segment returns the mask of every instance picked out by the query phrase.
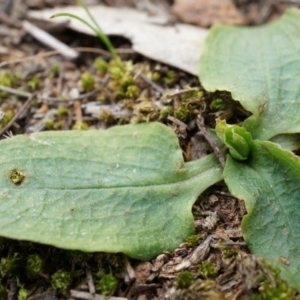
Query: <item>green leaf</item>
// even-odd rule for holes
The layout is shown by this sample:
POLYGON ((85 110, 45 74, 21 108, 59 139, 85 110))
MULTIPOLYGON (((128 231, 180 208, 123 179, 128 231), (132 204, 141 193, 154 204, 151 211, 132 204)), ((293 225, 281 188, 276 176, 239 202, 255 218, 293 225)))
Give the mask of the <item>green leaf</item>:
POLYGON ((0 142, 0 236, 49 244, 63 248, 91 251, 122 252, 139 259, 149 259, 165 250, 172 250, 193 232, 193 218, 190 209, 200 193, 223 177, 221 169, 213 154, 197 161, 184 164, 181 150, 176 136, 170 128, 156 123, 115 127, 109 130, 80 132, 75 131, 34 133, 28 136, 17 136, 0 142))
POLYGON ((300 238, 300 212, 299 208, 300 200, 300 158, 288 151, 284 150, 277 145, 271 142, 254 141, 252 147, 251 158, 246 162, 242 163, 234 160, 230 157, 228 158, 224 172, 225 181, 233 195, 245 201, 247 213, 242 222, 242 229, 245 240, 250 249, 256 256, 261 257, 267 261, 276 265, 281 271, 281 276, 291 285, 300 291, 300 246, 299 242, 300 238))
POLYGON ((199 75, 201 83, 207 91, 224 90, 231 92, 233 98, 241 102, 244 108, 254 114, 244 121, 244 127, 252 133, 254 139, 268 140, 277 135, 287 133, 300 133, 299 113, 300 109, 300 87, 298 78, 300 73, 300 11, 296 9, 290 9, 280 19, 269 24, 257 27, 250 27, 217 26, 212 29, 203 47, 200 63, 199 75))

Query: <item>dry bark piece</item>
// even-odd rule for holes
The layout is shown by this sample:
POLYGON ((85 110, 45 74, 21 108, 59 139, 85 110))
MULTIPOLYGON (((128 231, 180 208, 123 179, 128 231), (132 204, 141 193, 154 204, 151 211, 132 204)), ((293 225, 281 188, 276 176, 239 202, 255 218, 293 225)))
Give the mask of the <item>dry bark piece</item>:
POLYGON ((240 13, 231 0, 209 0, 211 1, 203 0, 176 0, 172 8, 173 13, 177 16, 180 21, 187 23, 194 24, 198 25, 202 27, 209 27, 215 24, 223 23, 227 24, 240 25, 246 24, 247 22, 246 18, 240 13))

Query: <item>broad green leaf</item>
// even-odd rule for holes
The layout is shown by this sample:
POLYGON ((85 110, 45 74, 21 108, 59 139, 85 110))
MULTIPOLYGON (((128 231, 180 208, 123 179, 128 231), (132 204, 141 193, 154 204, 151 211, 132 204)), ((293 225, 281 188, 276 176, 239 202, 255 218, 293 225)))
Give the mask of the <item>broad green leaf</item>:
POLYGON ((198 161, 184 163, 176 135, 167 127, 158 123, 116 127, 106 131, 94 131, 80 132, 74 131, 37 133, 26 136, 17 136, 0 142, 0 236, 49 244, 63 248, 90 251, 122 252, 139 259, 149 259, 165 250, 172 250, 193 231, 193 220, 191 208, 198 195, 209 186, 222 179, 222 171, 213 154, 198 161))
POLYGON ((300 135, 298 134, 281 134, 283 135, 278 135, 273 137, 270 141, 274 143, 278 144, 283 148, 287 150, 294 151, 300 149, 300 135))
POLYGON ((277 145, 271 142, 254 141, 252 147, 251 158, 246 162, 241 163, 234 160, 229 156, 225 167, 224 174, 225 181, 233 195, 245 201, 247 213, 242 222, 242 229, 245 240, 252 253, 274 264, 281 269, 281 276, 291 285, 300 290, 300 212, 299 208, 300 202, 300 158, 296 156, 291 152, 284 150, 277 145))
POLYGON ((205 89, 209 91, 224 90, 231 92, 233 98, 241 102, 244 108, 254 114, 244 121, 244 127, 252 133, 253 139, 268 140, 277 135, 287 133, 300 133, 299 113, 300 109, 300 87, 299 83, 300 65, 300 11, 296 9, 290 9, 280 19, 269 24, 257 27, 237 27, 220 25, 213 28, 207 38, 202 50, 199 73, 200 80, 205 89))

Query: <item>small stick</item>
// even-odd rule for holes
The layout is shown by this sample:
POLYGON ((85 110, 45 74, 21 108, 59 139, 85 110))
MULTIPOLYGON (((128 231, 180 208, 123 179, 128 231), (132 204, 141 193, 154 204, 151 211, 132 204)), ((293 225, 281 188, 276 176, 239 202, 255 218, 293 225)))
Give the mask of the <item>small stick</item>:
POLYGON ((74 104, 74 108, 76 119, 76 121, 81 122, 82 122, 82 114, 81 105, 79 101, 75 101, 74 104))
POLYGON ((86 269, 87 283, 88 283, 89 291, 91 294, 95 294, 96 290, 95 292, 95 287, 91 271, 90 269, 86 269))
MULTIPOLYGON (((92 91, 85 94, 80 95, 76 97, 67 99, 64 99, 52 97, 45 97, 37 95, 34 96, 45 102, 64 102, 80 100, 84 99, 93 95, 99 90, 96 89, 92 91)), ((35 95, 34 94, 17 90, 17 89, 12 88, 1 85, 0 86, 0 90, 22 97, 27 97, 27 98, 33 95, 35 95)))
MULTIPOLYGON (((28 56, 24 58, 14 59, 6 61, 1 62, 0 64, 0 68, 10 64, 15 64, 25 62, 32 60, 34 60, 38 57, 44 58, 60 54, 61 52, 57 50, 52 50, 54 51, 43 52, 32 56, 28 56)), ((109 52, 105 50, 96 48, 86 47, 75 47, 73 48, 75 51, 82 52, 89 52, 104 55, 109 57, 111 56, 109 52)), ((117 53, 122 54, 131 54, 135 53, 135 51, 131 49, 119 49, 118 48, 117 53)))
POLYGON ((76 51, 60 41, 45 31, 39 28, 31 23, 27 21, 23 21, 22 24, 23 29, 37 40, 51 48, 53 48, 57 50, 64 56, 70 59, 76 59, 79 55, 76 51))
POLYGON ((151 80, 146 76, 142 73, 138 75, 147 83, 157 91, 161 94, 164 94, 165 92, 165 90, 157 84, 151 80))
POLYGON ((209 144, 213 150, 218 159, 223 167, 225 167, 226 162, 223 154, 219 148, 217 144, 211 137, 206 129, 204 121, 204 118, 199 114, 196 119, 197 125, 200 131, 200 133, 205 139, 209 144))
POLYGON ((167 99, 173 98, 173 97, 177 96, 193 91, 199 91, 199 88, 195 87, 191 88, 187 88, 187 89, 176 90, 176 91, 172 93, 167 95, 167 97, 166 95, 167 99))
POLYGON ((31 100, 33 99, 35 95, 34 94, 30 94, 30 95, 24 104, 23 104, 19 110, 8 123, 4 128, 0 130, 0 136, 4 133, 10 128, 23 112, 27 110, 29 108, 31 100))
POLYGON ((127 298, 121 297, 108 297, 101 295, 97 294, 93 294, 95 295, 86 292, 74 290, 70 290, 71 297, 73 298, 89 300, 128 300, 127 298))

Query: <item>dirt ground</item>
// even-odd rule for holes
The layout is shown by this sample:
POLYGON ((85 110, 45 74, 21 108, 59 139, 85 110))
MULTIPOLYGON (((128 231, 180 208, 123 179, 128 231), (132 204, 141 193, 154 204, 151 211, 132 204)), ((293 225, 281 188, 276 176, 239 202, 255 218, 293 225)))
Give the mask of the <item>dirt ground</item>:
MULTIPOLYGON (((175 109, 180 106, 183 95, 173 91, 201 88, 197 78, 181 71, 148 59, 130 50, 131 43, 122 37, 113 37, 112 42, 118 50, 123 61, 131 60, 134 66, 132 76, 138 89, 134 96, 120 99, 108 73, 102 72, 94 66, 95 59, 100 57, 106 61, 110 61, 110 55, 96 38, 77 33, 64 27, 50 26, 44 22, 35 24, 80 52, 79 59, 68 60, 43 45, 23 30, 21 21, 28 19, 26 12, 29 8, 37 10, 49 7, 75 5, 75 0, 10 0, 0 0, 0 85, 11 87, 6 90, 0 89, 1 111, 5 113, 0 124, 0 137, 46 130, 66 130, 105 129, 114 125, 159 120, 172 128, 178 136, 186 161, 197 159, 211 151, 204 138, 198 135, 199 129, 195 123, 196 116, 201 112, 206 125, 214 126, 214 121, 218 114, 210 105, 214 99, 221 97, 230 103, 231 110, 226 112, 229 119, 236 121, 245 119, 249 115, 225 93, 209 94, 204 91, 201 101, 193 98, 193 112, 186 118, 173 114, 165 118, 160 114, 165 104, 163 94, 170 90, 173 94, 169 104, 175 109), (82 75, 87 73, 93 75, 83 83, 82 75), (69 99, 64 99, 64 95, 74 95, 69 99), (99 102, 103 106, 99 111, 99 102)), ((119 255, 96 253, 88 254, 63 250, 27 242, 20 242, 3 239, 0 245, 1 260, 0 267, 0 299, 103 299, 103 274, 113 274, 118 283, 110 299, 249 299, 250 295, 257 294, 258 299, 280 299, 276 298, 259 298, 259 293, 264 290, 261 281, 262 276, 277 286, 276 292, 290 290, 276 276, 276 272, 271 271, 259 260, 251 255, 242 237, 240 226, 242 218, 246 212, 243 203, 230 195, 223 182, 207 190, 194 205, 195 235, 190 237, 172 253, 164 252, 152 261, 141 262, 119 255), (34 276, 28 276, 28 258, 37 255, 43 259, 43 268, 34 276), (55 274, 62 269, 68 274, 55 280, 55 274)), ((258 25, 272 20, 280 16, 287 6, 300 6, 300 1, 261 1, 257 0, 213 1, 198 1, 198 9, 193 1, 123 0, 85 0, 88 5, 102 4, 115 7, 128 6, 154 13, 157 5, 163 5, 169 12, 174 22, 180 21, 207 27, 219 23, 258 25)))

